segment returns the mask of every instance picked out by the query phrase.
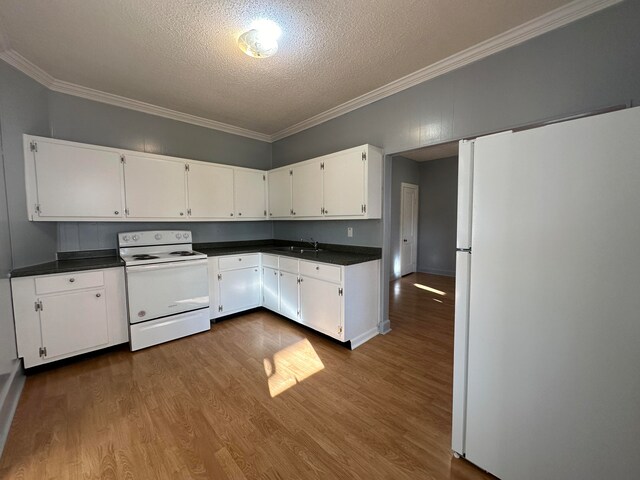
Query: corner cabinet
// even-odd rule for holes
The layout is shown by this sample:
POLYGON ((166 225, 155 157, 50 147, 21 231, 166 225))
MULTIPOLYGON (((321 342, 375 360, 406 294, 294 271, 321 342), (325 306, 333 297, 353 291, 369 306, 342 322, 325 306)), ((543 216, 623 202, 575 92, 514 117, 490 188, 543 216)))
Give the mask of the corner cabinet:
POLYGON ((126 302, 124 272, 123 268, 107 269, 28 277, 11 278, 18 356, 24 359, 24 366, 28 368, 114 345, 128 342, 128 324, 126 310, 126 302))

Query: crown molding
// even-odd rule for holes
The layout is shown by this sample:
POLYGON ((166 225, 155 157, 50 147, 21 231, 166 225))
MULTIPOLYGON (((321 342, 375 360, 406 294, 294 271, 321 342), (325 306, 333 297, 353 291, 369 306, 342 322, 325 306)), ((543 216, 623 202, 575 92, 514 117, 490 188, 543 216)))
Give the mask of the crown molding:
MULTIPOLYGON (((469 64, 563 26, 623 1, 624 0, 576 0, 559 8, 442 60, 339 105, 286 128, 272 135, 262 133, 136 100, 59 80, 49 74, 11 48, 0 52, 0 58, 48 88, 54 91, 187 123, 266 142, 274 142, 308 129, 395 94, 431 79, 469 64)), ((5 38, 0 35, 0 48, 9 46, 5 38)))
POLYGON ((616 4, 624 0, 576 0, 523 24, 408 75, 346 102, 277 132, 271 136, 271 141, 274 142, 323 123, 412 87, 516 45, 616 4))
POLYGON ((271 143, 271 136, 239 127, 158 106, 148 103, 59 80, 50 75, 39 67, 12 49, 0 52, 0 59, 6 62, 51 90, 62 93, 120 107, 158 116, 224 132, 271 143))

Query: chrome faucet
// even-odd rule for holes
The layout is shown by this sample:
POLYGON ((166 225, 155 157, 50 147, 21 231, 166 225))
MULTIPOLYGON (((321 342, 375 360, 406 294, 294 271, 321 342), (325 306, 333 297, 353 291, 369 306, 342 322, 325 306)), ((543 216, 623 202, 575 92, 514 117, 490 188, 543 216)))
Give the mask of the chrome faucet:
POLYGON ((317 251, 318 251, 318 243, 319 242, 315 241, 311 236, 309 240, 302 238, 301 237, 301 242, 307 243, 313 246, 314 250, 317 251))

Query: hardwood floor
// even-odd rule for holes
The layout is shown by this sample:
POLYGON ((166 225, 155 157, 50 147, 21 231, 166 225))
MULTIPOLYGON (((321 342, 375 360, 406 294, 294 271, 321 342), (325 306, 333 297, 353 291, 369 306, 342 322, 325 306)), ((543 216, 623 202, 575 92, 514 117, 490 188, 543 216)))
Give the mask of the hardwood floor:
POLYGON ((450 437, 454 280, 450 278, 415 273, 391 284, 391 331, 352 351, 294 323, 262 310, 214 324, 211 331, 134 353, 124 350, 110 352, 28 377, 0 464, 0 478, 7 479, 384 479, 469 479, 492 478, 463 460, 453 459, 449 451, 450 437), (413 284, 440 290, 443 294, 417 287, 413 284))

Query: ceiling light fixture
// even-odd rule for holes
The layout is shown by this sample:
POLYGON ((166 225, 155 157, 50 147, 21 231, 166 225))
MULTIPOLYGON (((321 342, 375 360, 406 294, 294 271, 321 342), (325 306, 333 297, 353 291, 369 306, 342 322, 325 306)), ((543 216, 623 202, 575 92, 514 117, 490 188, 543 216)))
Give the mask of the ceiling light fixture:
POLYGON ((281 29, 275 22, 268 20, 257 20, 251 24, 251 29, 242 34, 238 40, 239 47, 243 52, 252 57, 259 58, 266 58, 275 54, 278 49, 278 45, 277 41, 281 34, 281 29))

